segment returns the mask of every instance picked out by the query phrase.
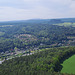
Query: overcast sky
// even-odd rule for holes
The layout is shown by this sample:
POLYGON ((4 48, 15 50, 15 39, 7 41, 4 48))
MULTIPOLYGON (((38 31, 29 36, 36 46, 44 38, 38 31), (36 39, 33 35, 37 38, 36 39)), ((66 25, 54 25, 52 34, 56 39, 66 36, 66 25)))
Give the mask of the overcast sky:
POLYGON ((58 18, 74 18, 75 16, 75 0, 0 0, 0 21, 4 21, 17 20, 22 20, 33 19, 37 19, 37 18, 41 19, 45 19, 58 18))

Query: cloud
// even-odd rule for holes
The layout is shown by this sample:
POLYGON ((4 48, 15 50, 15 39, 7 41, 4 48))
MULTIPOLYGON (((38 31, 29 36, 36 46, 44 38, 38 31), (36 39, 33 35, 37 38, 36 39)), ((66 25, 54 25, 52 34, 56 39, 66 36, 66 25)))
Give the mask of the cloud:
POLYGON ((0 7, 0 15, 1 13, 0 18, 1 16, 0 21, 7 20, 21 20, 25 19, 38 18, 46 18, 52 14, 53 13, 51 9, 51 12, 49 9, 42 7, 38 6, 40 7, 38 7, 35 9, 20 9, 9 7, 0 7), (45 11, 44 12, 44 10, 45 10, 45 11), (6 11, 6 12, 5 13, 5 11, 6 11))
POLYGON ((69 0, 11 0, 13 1, 7 0, 1 0, 0 3, 0 21, 9 20, 22 20, 34 18, 41 18, 45 19, 52 18, 58 18, 71 17, 75 17, 75 1, 69 0))

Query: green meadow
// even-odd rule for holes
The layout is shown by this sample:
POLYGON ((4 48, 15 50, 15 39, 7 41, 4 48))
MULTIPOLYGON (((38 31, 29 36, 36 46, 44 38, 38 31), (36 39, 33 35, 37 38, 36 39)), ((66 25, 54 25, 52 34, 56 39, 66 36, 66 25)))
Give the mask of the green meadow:
POLYGON ((69 26, 75 27, 75 23, 68 22, 64 22, 64 23, 52 24, 55 25, 68 27, 69 26))
POLYGON ((63 65, 63 67, 61 71, 61 73, 66 73, 71 74, 75 74, 75 55, 72 56, 63 62, 62 67, 63 65))

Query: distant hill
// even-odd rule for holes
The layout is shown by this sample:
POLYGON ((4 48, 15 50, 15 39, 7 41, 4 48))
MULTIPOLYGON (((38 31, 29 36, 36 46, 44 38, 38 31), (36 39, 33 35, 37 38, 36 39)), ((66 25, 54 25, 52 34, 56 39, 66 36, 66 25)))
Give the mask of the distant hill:
POLYGON ((0 22, 1 23, 3 24, 8 23, 43 23, 44 21, 44 23, 48 22, 49 24, 49 22, 53 24, 54 23, 58 23, 55 21, 62 22, 75 22, 75 18, 60 18, 58 19, 35 19, 23 20, 19 20, 15 21, 17 20, 13 21, 8 21, 0 22))

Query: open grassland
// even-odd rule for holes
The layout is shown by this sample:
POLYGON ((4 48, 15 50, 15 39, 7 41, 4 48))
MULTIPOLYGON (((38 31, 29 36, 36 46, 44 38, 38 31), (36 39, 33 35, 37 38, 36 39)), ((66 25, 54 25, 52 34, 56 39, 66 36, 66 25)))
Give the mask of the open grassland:
POLYGON ((63 67, 61 71, 61 73, 66 73, 71 74, 75 74, 75 55, 72 56, 68 59, 64 61, 62 65, 63 67))
POLYGON ((54 24, 52 25, 64 26, 66 27, 69 26, 75 27, 75 23, 67 22, 63 22, 65 23, 54 24))

